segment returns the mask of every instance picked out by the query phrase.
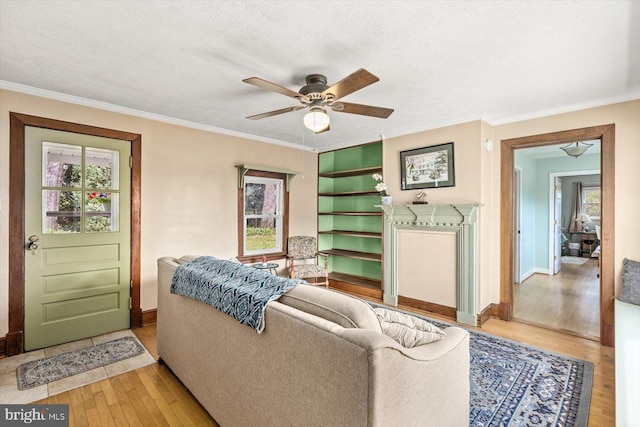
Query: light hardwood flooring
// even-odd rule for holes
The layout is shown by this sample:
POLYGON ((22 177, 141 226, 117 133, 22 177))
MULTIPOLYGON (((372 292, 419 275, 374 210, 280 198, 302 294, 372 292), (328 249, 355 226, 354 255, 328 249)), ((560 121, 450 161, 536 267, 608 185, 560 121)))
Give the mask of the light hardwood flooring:
MULTIPOLYGON (((143 368, 44 399, 34 403, 65 403, 70 405, 70 426, 217 426, 215 422, 165 365, 154 364, 143 368)), ((589 418, 589 427, 606 427, 615 425, 614 349, 602 346, 594 341, 518 322, 506 322, 492 318, 479 330, 543 349, 592 362, 594 366, 594 380, 589 418)), ((133 330, 152 355, 157 358, 156 343, 156 324, 133 330)), ((431 315, 421 310, 399 307, 420 314, 431 315)))
MULTIPOLYGON (((69 404, 70 427, 105 426, 120 427, 137 426, 219 426, 191 394, 164 364, 155 363, 142 368, 100 381, 34 402, 38 404, 69 404)), ((134 329, 133 330, 137 337, 154 357, 158 358, 156 347, 156 324, 134 329)))
POLYGON ((514 285, 514 319, 598 340, 600 325, 600 284, 598 275, 598 262, 596 258, 591 258, 581 265, 566 263, 562 263, 560 272, 556 275, 534 274, 521 284, 514 285))

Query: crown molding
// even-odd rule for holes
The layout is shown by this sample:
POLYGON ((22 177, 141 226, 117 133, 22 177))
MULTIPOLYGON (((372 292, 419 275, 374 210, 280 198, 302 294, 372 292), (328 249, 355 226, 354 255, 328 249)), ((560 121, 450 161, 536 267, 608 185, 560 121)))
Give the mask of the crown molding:
POLYGON ((599 107, 636 100, 640 100, 640 87, 634 91, 623 95, 595 100, 548 109, 535 112, 499 118, 483 117, 483 120, 493 126, 501 125, 551 116, 599 107))
POLYGON ((295 143, 250 134, 175 118, 103 102, 43 89, 1 80, 0 81, 0 89, 2 89, 59 101, 127 115, 204 131, 257 141, 306 151, 317 152, 314 147, 308 147, 295 143))
MULTIPOLYGON (((12 91, 55 100, 123 114, 204 131, 236 137, 312 152, 323 152, 360 144, 357 142, 351 142, 339 144, 330 144, 316 148, 299 144, 203 124, 175 118, 85 98, 0 80, 0 89, 12 91)), ((495 126, 540 118, 635 100, 640 100, 640 87, 627 94, 574 104, 535 112, 497 118, 486 113, 476 116, 453 121, 431 124, 426 128, 416 130, 400 134, 387 134, 386 139, 443 128, 479 120, 495 126)))

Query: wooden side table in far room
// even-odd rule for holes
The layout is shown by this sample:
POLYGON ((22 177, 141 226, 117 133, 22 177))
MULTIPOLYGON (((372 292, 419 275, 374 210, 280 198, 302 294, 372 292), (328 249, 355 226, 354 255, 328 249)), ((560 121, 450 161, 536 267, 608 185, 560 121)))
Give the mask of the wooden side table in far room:
POLYGON ((280 265, 276 263, 259 263, 251 265, 255 268, 262 270, 266 270, 270 271, 273 275, 277 275, 277 269, 280 265))

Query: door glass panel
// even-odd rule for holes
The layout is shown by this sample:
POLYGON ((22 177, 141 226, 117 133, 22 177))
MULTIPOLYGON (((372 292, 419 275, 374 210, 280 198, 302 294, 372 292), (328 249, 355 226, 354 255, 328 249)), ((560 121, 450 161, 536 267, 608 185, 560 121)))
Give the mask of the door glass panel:
POLYGON ((80 187, 82 179, 81 170, 82 148, 81 146, 44 142, 43 145, 43 172, 42 176, 43 186, 48 187, 80 187))
POLYGON ((104 232, 119 231, 119 226, 118 219, 119 193, 92 191, 85 193, 85 232, 89 233, 94 232, 104 232))
POLYGON ((81 224, 80 220, 81 214, 80 210, 81 204, 81 191, 47 190, 42 190, 43 222, 43 233, 81 233, 81 224))
POLYGON ((112 150, 86 147, 85 170, 86 177, 85 186, 88 189, 108 189, 119 190, 119 152, 112 150))

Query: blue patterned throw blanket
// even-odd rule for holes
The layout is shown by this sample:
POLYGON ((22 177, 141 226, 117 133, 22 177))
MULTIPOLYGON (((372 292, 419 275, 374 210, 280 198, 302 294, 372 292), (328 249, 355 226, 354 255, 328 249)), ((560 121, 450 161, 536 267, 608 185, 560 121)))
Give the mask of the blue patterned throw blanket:
POLYGON ((231 261, 223 260, 208 256, 202 256, 190 262, 178 266, 172 280, 170 292, 204 302, 233 317, 241 323, 252 327, 260 334, 265 327, 264 312, 268 303, 277 299, 288 290, 304 282, 299 279, 290 279, 276 276, 265 271, 231 261))

